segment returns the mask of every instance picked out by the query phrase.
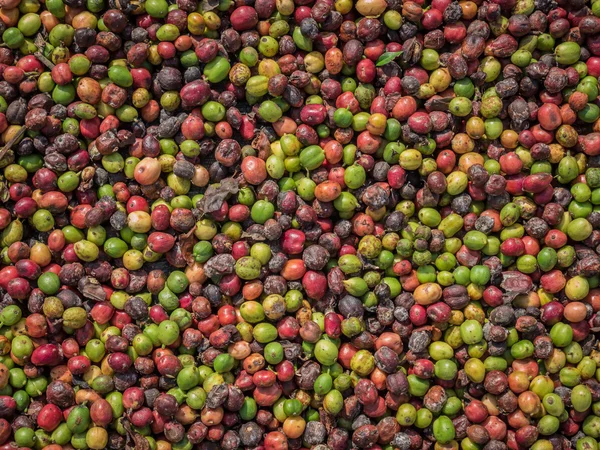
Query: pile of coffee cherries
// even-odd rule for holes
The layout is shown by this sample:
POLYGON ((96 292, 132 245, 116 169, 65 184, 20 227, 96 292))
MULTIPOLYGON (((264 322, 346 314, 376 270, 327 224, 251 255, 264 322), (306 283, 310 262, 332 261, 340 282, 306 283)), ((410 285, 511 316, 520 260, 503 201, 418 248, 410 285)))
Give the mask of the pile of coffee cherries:
POLYGON ((600 438, 600 38, 600 0, 0 0, 0 450, 419 450, 598 450, 600 438))

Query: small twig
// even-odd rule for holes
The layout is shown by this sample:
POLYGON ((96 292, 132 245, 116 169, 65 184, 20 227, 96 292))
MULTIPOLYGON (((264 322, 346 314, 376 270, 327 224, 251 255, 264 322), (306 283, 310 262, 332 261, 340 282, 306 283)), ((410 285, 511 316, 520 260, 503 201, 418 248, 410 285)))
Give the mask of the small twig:
POLYGON ((56 66, 52 62, 43 55, 41 49, 45 46, 46 42, 42 35, 38 33, 34 42, 34 44, 39 50, 36 52, 34 52, 34 56, 36 56, 44 65, 50 69, 52 69, 56 66))
POLYGON ((0 149, 0 160, 2 160, 7 152, 16 144, 24 135, 27 130, 27 127, 23 126, 19 129, 19 130, 5 145, 5 146, 0 149))
POLYGON ((36 56, 44 65, 50 69, 53 69, 55 65, 48 59, 39 51, 38 52, 34 52, 34 56, 36 56))

